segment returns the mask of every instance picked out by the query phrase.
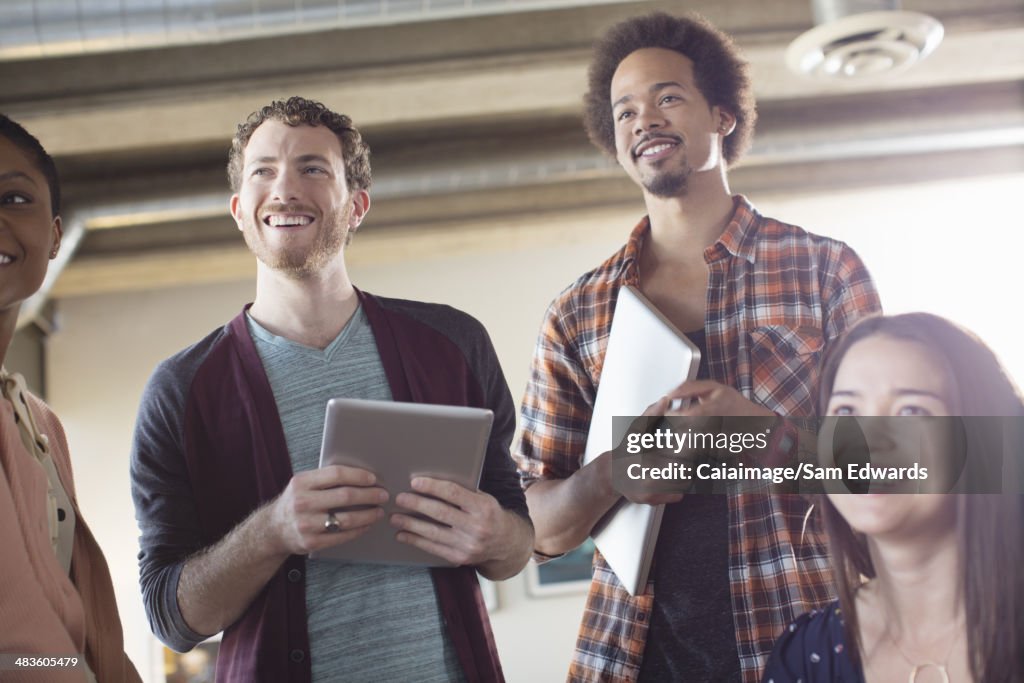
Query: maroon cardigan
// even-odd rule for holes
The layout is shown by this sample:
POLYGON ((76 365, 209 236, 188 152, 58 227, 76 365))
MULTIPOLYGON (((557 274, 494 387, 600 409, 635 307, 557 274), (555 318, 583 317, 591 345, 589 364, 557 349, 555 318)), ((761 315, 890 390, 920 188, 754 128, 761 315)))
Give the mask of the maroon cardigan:
MULTIPOLYGON (((156 634, 173 648, 187 651, 203 638, 186 625, 177 606, 176 592, 182 566, 189 555, 218 541, 259 506, 279 495, 293 476, 285 439, 272 391, 247 328, 244 311, 223 328, 161 364, 150 379, 140 407, 132 453, 132 487, 141 531, 140 576, 147 613, 156 634)), ((528 519, 526 504, 508 451, 514 428, 514 406, 495 353, 484 328, 471 317, 447 306, 381 298, 358 292, 374 335, 394 400, 491 408, 495 416, 480 486, 504 506, 528 519)), ((217 681, 309 681, 311 677, 305 596, 305 556, 290 556, 242 616, 224 632, 218 658, 217 681)), ((431 569, 447 632, 469 681, 503 681, 494 639, 473 567, 431 569)))

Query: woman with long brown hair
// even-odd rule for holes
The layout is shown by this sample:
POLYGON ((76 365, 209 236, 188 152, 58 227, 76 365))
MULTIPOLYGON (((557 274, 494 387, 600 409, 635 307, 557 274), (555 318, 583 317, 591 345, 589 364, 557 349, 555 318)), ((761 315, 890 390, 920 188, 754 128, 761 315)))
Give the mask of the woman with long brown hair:
MULTIPOLYGON (((992 473, 993 467, 973 467, 971 460, 987 457, 966 443, 966 472, 956 494, 896 493, 832 493, 818 496, 817 506, 829 536, 839 600, 828 607, 801 617, 782 634, 765 668, 764 682, 888 683, 893 680, 914 683, 1018 683, 1024 679, 1024 535, 1020 494, 971 493, 970 472, 992 473)), ((823 364, 819 400, 822 416, 966 416, 969 424, 975 416, 1023 416, 1022 398, 992 352, 972 334, 937 316, 918 313, 865 319, 831 349, 823 364)), ((1018 477, 1020 452, 1008 449, 994 469, 1018 477)))

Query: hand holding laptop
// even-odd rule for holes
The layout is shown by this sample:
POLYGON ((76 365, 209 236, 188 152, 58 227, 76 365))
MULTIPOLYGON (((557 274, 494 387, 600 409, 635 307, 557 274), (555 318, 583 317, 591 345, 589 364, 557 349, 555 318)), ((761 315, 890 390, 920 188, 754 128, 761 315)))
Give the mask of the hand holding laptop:
POLYGON ((665 414, 670 416, 675 415, 693 418, 704 418, 703 430, 723 433, 770 430, 780 418, 776 413, 743 397, 735 388, 710 380, 692 380, 684 382, 665 396, 670 402, 669 409, 665 414))
MULTIPOLYGON (((662 505, 680 502, 683 498, 684 493, 669 493, 647 492, 627 490, 622 496, 632 503, 651 505, 662 505)), ((602 481, 606 481, 609 489, 613 489, 612 480, 613 476, 612 469, 613 451, 607 451, 594 460, 594 466, 601 468, 602 481)), ((667 414, 671 407, 671 399, 665 396, 646 408, 639 419, 648 418, 658 418, 667 414)), ((635 420, 633 424, 633 429, 641 429, 635 420)))
MULTIPOLYGON (((645 409, 641 417, 654 418, 678 416, 691 418, 686 424, 700 431, 721 432, 724 427, 722 415, 730 413, 741 415, 740 410, 746 410, 746 417, 765 414, 774 419, 776 414, 748 401, 733 388, 714 381, 704 380, 687 380, 667 393, 645 409)), ((675 503, 683 499, 684 493, 662 493, 634 491, 628 488, 622 495, 631 502, 652 505, 675 503)), ((611 481, 611 452, 607 452, 598 459, 607 461, 603 466, 605 479, 611 481)), ((670 455, 673 461, 685 460, 689 452, 676 450, 670 455)), ((634 421, 632 430, 645 431, 656 426, 652 424, 643 425, 634 421)), ((644 451, 645 455, 657 457, 657 451, 644 451)))
POLYGON ((747 399, 734 388, 713 380, 693 380, 684 382, 666 394, 664 398, 670 400, 665 414, 695 417, 701 416, 716 417, 724 416, 775 417, 775 413, 747 399))

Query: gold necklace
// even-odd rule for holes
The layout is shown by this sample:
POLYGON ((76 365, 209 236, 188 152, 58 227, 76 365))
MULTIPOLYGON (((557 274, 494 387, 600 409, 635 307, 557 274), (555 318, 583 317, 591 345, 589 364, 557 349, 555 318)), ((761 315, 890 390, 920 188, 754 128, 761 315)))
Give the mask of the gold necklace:
POLYGON ((911 666, 911 671, 908 678, 908 683, 916 683, 917 676, 921 672, 930 669, 936 670, 942 678, 942 683, 950 683, 950 679, 948 673, 948 667, 953 648, 960 636, 960 630, 958 626, 954 639, 951 642, 946 654, 945 660, 941 663, 927 660, 917 664, 906 654, 895 638, 887 634, 890 641, 907 664, 911 666))

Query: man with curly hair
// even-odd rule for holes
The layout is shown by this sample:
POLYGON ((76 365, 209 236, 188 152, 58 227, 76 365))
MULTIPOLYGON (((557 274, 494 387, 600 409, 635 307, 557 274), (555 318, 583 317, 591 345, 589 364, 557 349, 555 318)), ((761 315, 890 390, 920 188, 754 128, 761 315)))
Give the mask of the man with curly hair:
POLYGON ((370 150, 349 118, 297 96, 265 106, 239 126, 230 151, 231 213, 257 261, 256 298, 233 321, 157 366, 142 399, 132 452, 133 493, 141 531, 140 576, 148 617, 157 636, 180 652, 223 630, 217 665, 218 681, 495 681, 503 677, 475 572, 499 580, 517 573, 529 558, 534 533, 508 450, 515 425, 513 404, 492 345, 480 322, 447 306, 378 297, 356 289, 347 275, 344 249, 370 209, 370 150), (490 407, 495 414, 479 492, 425 476, 413 480, 410 491, 385 491, 368 470, 342 466, 317 468, 327 400, 339 397, 490 407), (308 559, 308 553, 348 542, 378 524, 392 525, 398 540, 440 557, 456 568, 369 565, 308 559), (385 518, 382 505, 390 499, 409 512, 385 518))
MULTIPOLYGON (((749 145, 757 115, 746 65, 730 38, 700 18, 681 18, 658 13, 621 22, 596 43, 585 101, 584 125, 592 141, 615 159, 641 189, 648 210, 622 249, 563 291, 550 306, 538 340, 522 412, 523 435, 517 458, 536 531, 537 558, 556 557, 578 546, 621 495, 613 489, 611 452, 581 465, 617 295, 622 285, 636 286, 703 351, 697 379, 682 384, 651 408, 656 413, 695 416, 764 416, 775 421, 781 452, 796 458, 797 429, 782 416, 813 417, 817 361, 825 347, 856 320, 881 309, 869 272, 848 246, 761 215, 745 197, 730 193, 727 172, 749 145), (684 399, 688 408, 669 412, 670 399, 684 399)), ((796 616, 831 599, 831 578, 824 544, 814 529, 803 529, 807 506, 802 497, 732 491, 725 495, 653 495, 632 497, 633 502, 666 505, 648 585, 632 597, 599 555, 569 677, 575 681, 755 681, 776 636, 796 616)))

